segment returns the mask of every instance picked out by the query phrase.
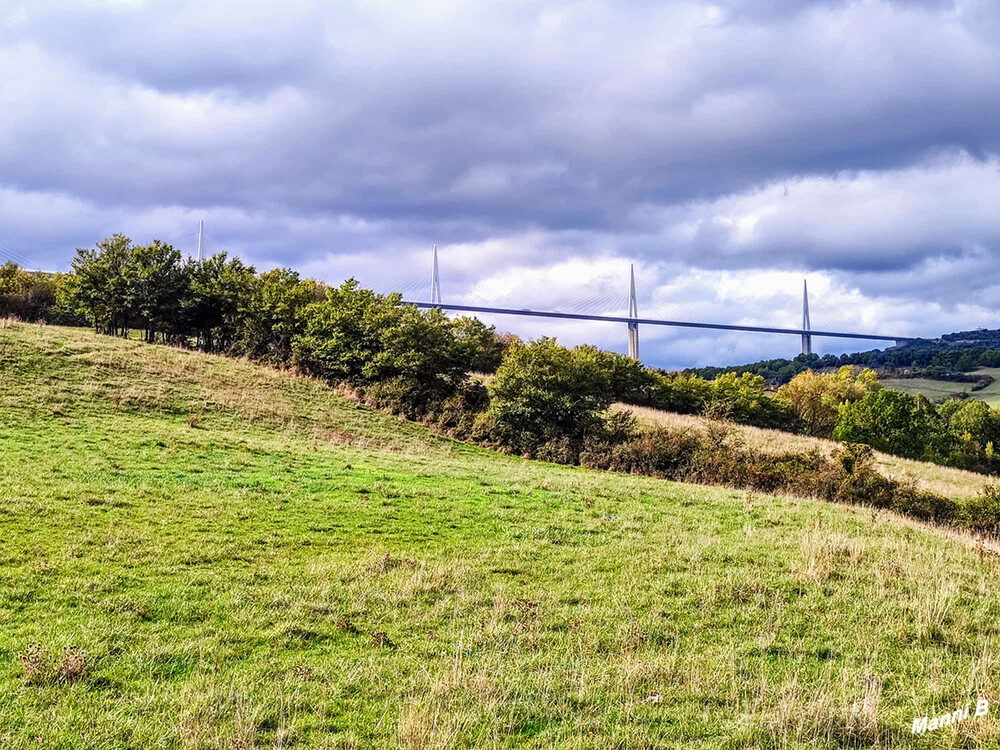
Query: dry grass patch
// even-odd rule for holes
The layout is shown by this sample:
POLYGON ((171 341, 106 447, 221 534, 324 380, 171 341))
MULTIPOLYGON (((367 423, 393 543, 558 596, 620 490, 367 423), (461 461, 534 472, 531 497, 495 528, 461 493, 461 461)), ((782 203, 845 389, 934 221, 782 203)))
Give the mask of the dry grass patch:
POLYGON ((833 532, 818 526, 803 537, 801 547, 803 561, 795 570, 796 577, 802 580, 820 584, 824 583, 833 575, 841 570, 848 570, 859 563, 864 555, 863 543, 858 538, 849 538, 844 533, 833 532))
MULTIPOLYGON (((990 480, 987 476, 971 472, 874 452, 876 467, 885 476, 891 479, 914 482, 918 488, 958 500, 973 498, 990 480)), ((828 459, 843 447, 835 441, 745 425, 727 424, 725 429, 737 435, 748 447, 774 454, 792 451, 797 452, 818 451, 828 459)), ((700 430, 714 426, 715 421, 698 416, 677 414, 646 407, 616 404, 614 408, 630 411, 643 423, 677 429, 700 430)))

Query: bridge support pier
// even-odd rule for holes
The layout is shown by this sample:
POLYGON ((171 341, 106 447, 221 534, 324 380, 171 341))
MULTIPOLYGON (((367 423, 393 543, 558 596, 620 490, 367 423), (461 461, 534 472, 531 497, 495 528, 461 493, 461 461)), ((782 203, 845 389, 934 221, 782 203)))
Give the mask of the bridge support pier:
MULTIPOLYGON (((811 331, 809 311, 807 285, 807 281, 803 280, 803 298, 802 327, 803 331, 811 331)), ((812 336, 807 333, 803 333, 801 339, 801 353, 807 355, 812 353, 812 336)))
MULTIPOLYGON (((639 360, 639 347, 638 322, 630 322, 627 324, 628 332, 628 357, 634 360, 639 360)), ((638 318, 635 288, 634 269, 634 264, 630 269, 629 308, 628 317, 633 319, 638 318)))

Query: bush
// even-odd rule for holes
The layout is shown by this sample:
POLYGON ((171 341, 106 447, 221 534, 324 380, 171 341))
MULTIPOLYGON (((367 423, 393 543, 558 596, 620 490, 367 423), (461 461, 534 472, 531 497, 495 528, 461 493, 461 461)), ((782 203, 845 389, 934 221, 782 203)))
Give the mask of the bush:
POLYGON ((652 404, 657 385, 657 376, 638 361, 614 352, 603 351, 593 346, 585 345, 574 348, 573 352, 580 362, 587 361, 602 373, 608 384, 610 401, 645 406, 652 404))
POLYGON ((975 498, 967 502, 963 509, 963 519, 965 523, 971 530, 995 536, 1000 535, 1000 485, 992 484, 984 487, 975 498))
POLYGON ((656 377, 656 383, 651 398, 651 405, 662 410, 685 414, 701 414, 712 399, 712 388, 708 381, 698 377, 679 373, 658 373, 656 377))
POLYGON ((476 419, 486 411, 489 405, 489 397, 487 389, 481 382, 473 380, 467 380, 462 382, 453 394, 445 400, 441 406, 437 420, 437 426, 456 437, 471 438, 476 432, 476 419))
POLYGON ((879 390, 866 393, 860 400, 844 406, 833 435, 836 441, 862 443, 884 452, 910 458, 920 458, 924 452, 931 435, 928 415, 916 408, 915 398, 903 392, 887 390, 879 390))
POLYGON ((452 320, 452 329, 467 371, 483 373, 494 373, 501 363, 508 348, 516 338, 508 334, 498 334, 494 326, 487 326, 476 318, 463 316, 452 320))
POLYGON ((726 373, 711 382, 711 401, 725 405, 731 420, 741 423, 770 428, 779 427, 789 427, 795 423, 796 419, 793 411, 788 405, 767 396, 763 377, 749 373, 744 373, 738 376, 734 373, 726 373))
POLYGON ((488 414, 491 420, 495 439, 507 449, 522 454, 534 455, 540 446, 555 440, 581 441, 589 430, 600 425, 600 414, 610 403, 609 385, 606 373, 587 352, 571 351, 560 346, 552 339, 543 338, 529 344, 516 344, 511 348, 488 388, 491 399, 488 414))
POLYGON ((578 462, 580 452, 578 444, 576 444, 565 437, 550 440, 537 448, 535 457, 539 460, 562 464, 574 464, 578 462))
POLYGON ((789 405, 801 421, 809 434, 824 437, 831 437, 840 416, 840 408, 843 404, 852 403, 863 397, 867 392, 879 390, 881 386, 875 373, 871 369, 858 370, 850 366, 843 366, 836 373, 822 374, 810 370, 797 375, 788 383, 780 388, 777 394, 778 400, 789 405))
POLYGON ((449 397, 466 377, 466 365, 447 317, 437 310, 422 311, 402 303, 399 294, 381 296, 359 287, 356 281, 350 280, 337 289, 329 291, 326 298, 305 308, 303 330, 292 341, 293 362, 306 372, 333 382, 345 382, 365 390, 368 397, 398 413, 410 415, 426 413, 449 397))
POLYGON ((294 339, 304 331, 304 311, 308 305, 321 300, 325 294, 325 287, 312 280, 301 280, 296 272, 280 268, 259 275, 253 282, 248 295, 241 301, 242 329, 239 345, 240 353, 253 359, 280 365, 290 363, 292 356, 292 346, 294 339))
POLYGON ((630 437, 616 444, 591 445, 581 456, 581 465, 589 467, 662 478, 676 479, 689 474, 691 462, 700 444, 700 437, 695 432, 655 428, 630 437))
POLYGON ((0 265, 0 317, 14 317, 27 322, 44 322, 63 325, 86 325, 87 320, 74 311, 71 304, 67 304, 67 292, 71 287, 73 276, 64 274, 31 273, 22 269, 12 262, 0 265))

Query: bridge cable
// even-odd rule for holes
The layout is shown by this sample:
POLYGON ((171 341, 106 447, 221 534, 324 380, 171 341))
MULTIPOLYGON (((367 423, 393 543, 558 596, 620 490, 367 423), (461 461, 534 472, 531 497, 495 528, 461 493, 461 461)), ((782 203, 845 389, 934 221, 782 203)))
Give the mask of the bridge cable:
POLYGON ((9 259, 16 264, 24 268, 29 269, 38 270, 38 266, 32 259, 5 245, 0 245, 0 255, 9 259))

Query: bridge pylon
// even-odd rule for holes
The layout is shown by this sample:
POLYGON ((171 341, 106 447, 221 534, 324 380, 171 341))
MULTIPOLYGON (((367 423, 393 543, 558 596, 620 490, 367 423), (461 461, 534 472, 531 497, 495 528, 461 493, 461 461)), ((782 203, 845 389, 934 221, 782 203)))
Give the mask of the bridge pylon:
MULTIPOLYGON (((628 357, 634 360, 639 360, 639 347, 638 322, 630 322, 627 324, 628 332, 628 357)), ((633 319, 638 318, 636 295, 635 288, 634 265, 630 265, 630 277, 628 317, 633 319)))
MULTIPOLYGON (((802 327, 803 331, 811 331, 808 297, 807 286, 807 282, 804 278, 803 283, 803 297, 802 320, 802 327)), ((803 333, 801 339, 801 353, 807 355, 812 353, 812 336, 807 333, 803 333)))
POLYGON ((432 283, 431 290, 431 302, 438 305, 442 304, 440 285, 438 259, 437 248, 435 243, 433 249, 432 283))

